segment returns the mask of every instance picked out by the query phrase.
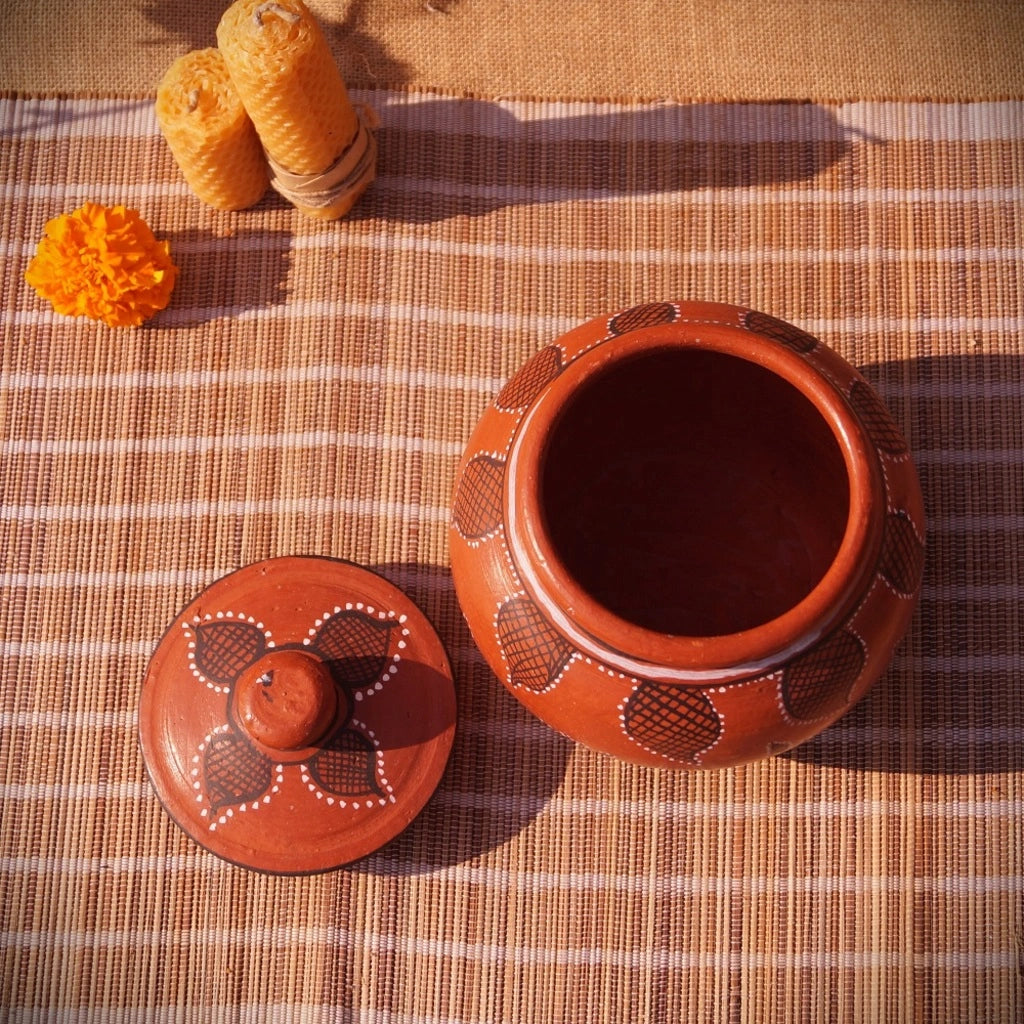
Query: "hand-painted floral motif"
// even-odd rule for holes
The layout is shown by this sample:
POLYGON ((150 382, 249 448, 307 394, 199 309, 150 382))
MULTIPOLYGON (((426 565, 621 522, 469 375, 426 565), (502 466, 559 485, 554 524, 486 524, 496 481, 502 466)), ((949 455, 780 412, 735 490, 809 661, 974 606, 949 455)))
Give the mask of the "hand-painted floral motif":
POLYGON ((224 720, 203 739, 191 762, 192 785, 211 831, 228 823, 237 814, 256 812, 278 792, 286 772, 297 771, 306 787, 328 806, 357 809, 384 805, 395 800, 384 770, 384 756, 374 733, 354 715, 358 704, 379 692, 398 670, 408 634, 403 617, 358 603, 332 608, 313 623, 301 643, 277 644, 270 629, 254 618, 230 611, 187 621, 182 626, 188 638, 190 668, 196 680, 226 697, 224 720), (244 722, 239 702, 239 681, 273 652, 304 651, 326 667, 337 708, 324 734, 303 749, 271 749, 259 741, 244 722))
POLYGON ((460 480, 453 506, 453 523, 467 540, 478 540, 488 537, 501 527, 502 517, 502 498, 504 483, 505 461, 492 455, 484 453, 472 459, 467 466, 460 480))

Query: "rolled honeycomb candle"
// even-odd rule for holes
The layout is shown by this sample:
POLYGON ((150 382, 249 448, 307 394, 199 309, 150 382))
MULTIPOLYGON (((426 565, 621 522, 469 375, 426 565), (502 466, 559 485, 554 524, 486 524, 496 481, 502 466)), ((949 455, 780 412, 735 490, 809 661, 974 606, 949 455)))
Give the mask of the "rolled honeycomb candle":
POLYGON ((218 45, 271 164, 273 186, 308 215, 332 219, 348 211, 374 176, 376 155, 372 116, 353 105, 321 28, 302 0, 236 0, 223 15, 217 29, 218 45))
POLYGON ((237 210, 252 206, 265 194, 269 181, 269 171, 259 138, 235 88, 222 55, 213 47, 188 53, 177 59, 166 72, 157 89, 156 115, 166 141, 187 183, 201 200, 218 209, 237 210))

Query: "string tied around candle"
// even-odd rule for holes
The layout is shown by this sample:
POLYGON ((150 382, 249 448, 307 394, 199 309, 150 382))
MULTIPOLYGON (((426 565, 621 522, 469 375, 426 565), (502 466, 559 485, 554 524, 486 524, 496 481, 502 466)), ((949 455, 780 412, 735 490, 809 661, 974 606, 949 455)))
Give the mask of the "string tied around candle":
POLYGON ((356 135, 331 166, 321 172, 312 174, 295 174, 275 161, 268 152, 267 159, 272 173, 270 184, 279 194, 298 207, 313 210, 325 210, 338 204, 348 196, 361 192, 374 179, 376 170, 377 146, 375 132, 379 122, 375 110, 364 104, 355 104, 354 108, 358 123, 356 135))

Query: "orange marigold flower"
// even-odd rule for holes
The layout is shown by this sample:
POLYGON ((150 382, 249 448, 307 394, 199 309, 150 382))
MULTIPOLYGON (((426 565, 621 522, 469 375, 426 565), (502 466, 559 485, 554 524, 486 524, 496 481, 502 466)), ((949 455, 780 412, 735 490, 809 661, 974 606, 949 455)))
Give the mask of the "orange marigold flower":
POLYGON ((112 327, 137 326, 168 304, 179 271, 170 259, 169 242, 157 240, 139 212, 120 205, 108 207, 88 202, 76 210, 50 220, 25 273, 27 282, 60 313, 99 320, 112 327))

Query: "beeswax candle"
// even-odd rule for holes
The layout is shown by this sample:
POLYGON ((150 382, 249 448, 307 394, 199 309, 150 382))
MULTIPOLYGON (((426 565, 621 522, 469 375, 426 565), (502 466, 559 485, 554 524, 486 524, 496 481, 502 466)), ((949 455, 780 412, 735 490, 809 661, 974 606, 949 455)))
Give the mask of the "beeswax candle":
POLYGON ((223 15, 217 29, 218 44, 243 102, 257 130, 273 172, 271 184, 307 214, 332 219, 348 211, 375 175, 376 145, 369 116, 354 107, 320 26, 302 0, 236 0, 223 15))
POLYGON ((187 183, 200 199, 217 209, 236 210, 252 206, 265 194, 269 181, 269 169, 258 137, 233 84, 222 56, 216 49, 208 48, 187 53, 172 64, 159 84, 156 103, 156 115, 167 143, 187 183))

